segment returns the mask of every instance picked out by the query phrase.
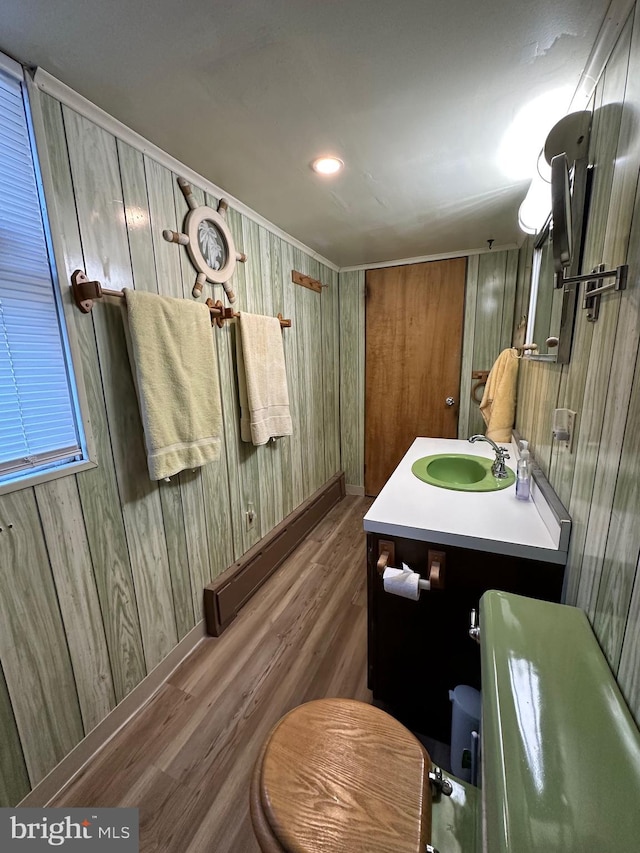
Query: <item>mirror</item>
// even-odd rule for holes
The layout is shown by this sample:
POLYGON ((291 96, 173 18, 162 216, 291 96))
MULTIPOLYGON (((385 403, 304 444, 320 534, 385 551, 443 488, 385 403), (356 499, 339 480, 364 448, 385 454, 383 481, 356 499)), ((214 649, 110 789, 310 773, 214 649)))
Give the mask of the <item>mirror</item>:
POLYGON ((534 244, 529 312, 530 321, 527 334, 527 341, 534 341, 538 346, 538 352, 530 357, 555 361, 557 356, 557 345, 559 341, 564 291, 555 287, 556 280, 555 269, 553 234, 550 217, 534 244))
POLYGON ((570 172, 565 154, 552 160, 552 214, 534 243, 531 288, 526 339, 538 343, 538 353, 530 358, 569 363, 578 294, 577 284, 564 284, 563 277, 580 273, 588 207, 593 173, 585 158, 576 162, 570 172))
POLYGON ((531 284, 526 340, 536 342, 539 354, 529 357, 567 363, 570 357, 578 293, 576 284, 564 284, 564 278, 578 274, 581 269, 586 220, 593 172, 588 165, 588 147, 592 116, 591 112, 587 110, 570 114, 561 119, 548 134, 544 149, 544 157, 551 170, 552 212, 534 244, 531 284))

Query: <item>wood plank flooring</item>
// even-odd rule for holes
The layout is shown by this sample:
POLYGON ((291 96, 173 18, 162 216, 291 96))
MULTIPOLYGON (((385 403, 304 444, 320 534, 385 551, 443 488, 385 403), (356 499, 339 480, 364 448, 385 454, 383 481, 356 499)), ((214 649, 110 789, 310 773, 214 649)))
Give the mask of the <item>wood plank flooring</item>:
POLYGON ((221 638, 206 638, 172 675, 155 696, 49 805, 80 807, 133 806, 140 810, 140 850, 176 853, 255 853, 259 850, 252 831, 249 813, 249 778, 261 744, 275 722, 294 705, 319 697, 348 697, 371 701, 366 685, 366 589, 365 540, 361 521, 371 502, 365 498, 348 496, 329 514, 241 612, 221 638))

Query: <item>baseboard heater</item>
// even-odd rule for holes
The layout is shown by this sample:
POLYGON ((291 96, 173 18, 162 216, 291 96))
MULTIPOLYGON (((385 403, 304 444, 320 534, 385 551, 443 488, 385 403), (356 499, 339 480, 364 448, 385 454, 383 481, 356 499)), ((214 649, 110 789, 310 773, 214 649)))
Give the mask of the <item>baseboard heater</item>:
POLYGON ((235 563, 204 588, 204 609, 207 634, 218 637, 233 620, 241 608, 323 518, 331 508, 342 500, 345 495, 345 480, 343 472, 339 472, 288 516, 235 563))

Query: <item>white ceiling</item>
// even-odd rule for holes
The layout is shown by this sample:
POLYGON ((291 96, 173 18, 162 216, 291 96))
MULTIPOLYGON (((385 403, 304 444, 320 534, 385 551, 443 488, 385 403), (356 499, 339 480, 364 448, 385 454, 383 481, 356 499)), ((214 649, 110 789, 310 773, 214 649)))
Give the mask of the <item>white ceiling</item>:
POLYGON ((340 267, 486 247, 490 238, 497 246, 518 242, 517 212, 548 130, 567 110, 609 4, 609 0, 295 0, 182 0, 0 0, 0 49, 27 65, 38 65, 340 267), (329 151, 346 161, 344 173, 324 180, 309 169, 311 159, 329 151), (519 130, 518 111, 561 90, 557 109, 546 107, 533 125, 519 130))

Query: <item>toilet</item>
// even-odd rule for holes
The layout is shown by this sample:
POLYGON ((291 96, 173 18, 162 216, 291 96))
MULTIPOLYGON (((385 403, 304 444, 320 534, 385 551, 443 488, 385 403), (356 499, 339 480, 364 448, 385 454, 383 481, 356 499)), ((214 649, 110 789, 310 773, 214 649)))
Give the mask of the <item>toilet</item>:
POLYGON ((482 679, 481 786, 477 787, 438 771, 415 736, 390 715, 370 705, 348 699, 319 699, 294 708, 278 722, 264 743, 252 776, 250 803, 254 831, 262 853, 423 853, 431 849, 446 853, 600 853, 604 850, 637 853, 640 832, 640 735, 584 614, 580 609, 493 591, 484 594, 480 604, 482 679))
POLYGON ((431 837, 431 794, 429 780, 430 758, 418 740, 394 718, 371 705, 347 699, 320 699, 298 706, 281 719, 267 739, 255 767, 251 791, 251 813, 256 835, 263 853, 357 853, 364 850, 379 853, 424 853, 431 837))

